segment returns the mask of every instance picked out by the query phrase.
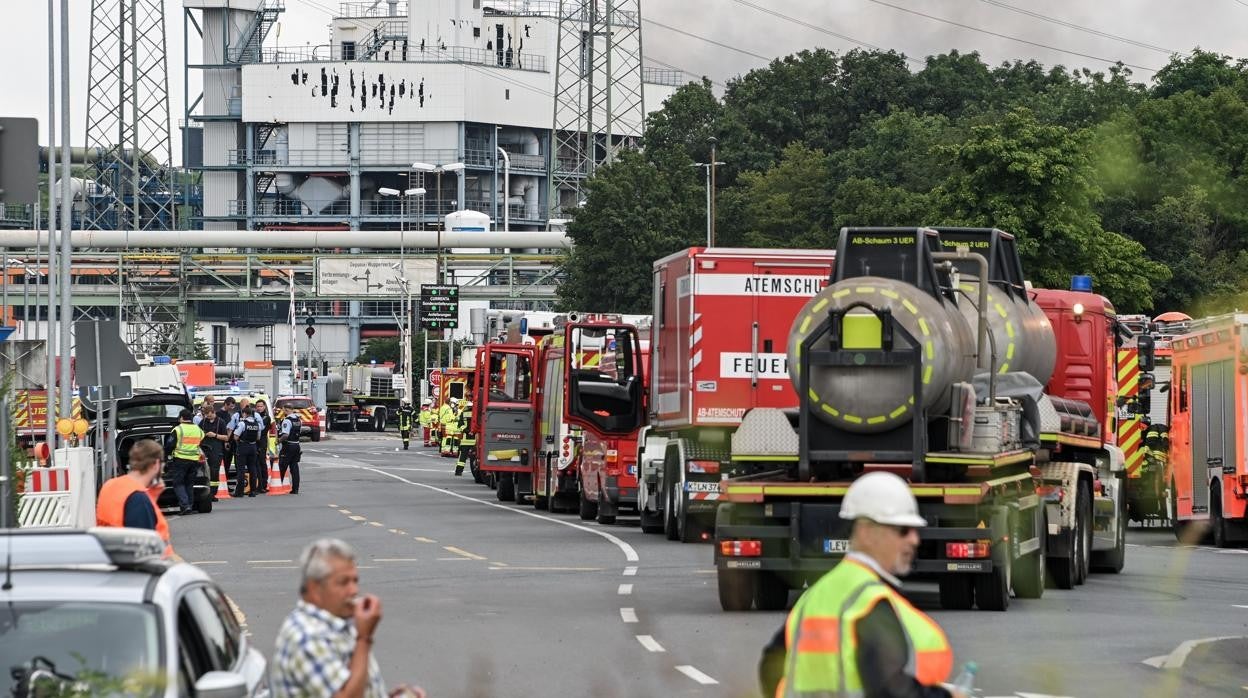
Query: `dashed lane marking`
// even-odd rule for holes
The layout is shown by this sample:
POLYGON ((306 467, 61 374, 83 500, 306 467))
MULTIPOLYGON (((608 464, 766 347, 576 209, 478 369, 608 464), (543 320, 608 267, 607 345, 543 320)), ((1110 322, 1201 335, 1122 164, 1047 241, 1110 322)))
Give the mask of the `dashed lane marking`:
MULTIPOLYGON (((515 571, 541 571, 564 572, 598 572, 603 571, 603 568, 597 567, 571 567, 549 566, 509 566, 503 563, 495 562, 491 562, 490 570, 515 571)), ((462 559, 460 558, 451 558, 454 559, 462 559)))
POLYGON ((247 563, 250 564, 275 564, 290 563, 294 561, 290 559, 273 559, 271 560, 248 560, 247 563))
POLYGON ((260 570, 265 569, 298 569, 298 565, 255 565, 252 569, 260 570))
POLYGON ((620 614, 621 618, 624 623, 633 624, 638 623, 638 618, 634 608, 628 607, 620 608, 620 614))
POLYGON ((376 527, 384 527, 384 524, 379 522, 373 521, 369 521, 369 525, 376 527))
POLYGON ((214 565, 229 564, 228 561, 198 561, 190 564, 199 566, 206 565, 214 565))
POLYGON ((633 584, 620 584, 617 591, 618 595, 631 595, 633 590, 633 584))
POLYGON ((637 572, 638 568, 635 566, 626 566, 623 572, 623 576, 635 576, 637 572))
POLYGON ((467 559, 482 561, 483 560, 487 560, 488 558, 469 552, 454 546, 443 546, 443 549, 447 551, 467 559))
POLYGON ((718 681, 690 665, 679 665, 674 668, 701 685, 718 685, 718 681))
POLYGON ((366 517, 358 515, 352 515, 348 517, 348 518, 354 521, 365 521, 366 517))
POLYGON ((352 513, 351 511, 344 508, 339 508, 339 512, 345 515, 351 515, 352 513))
POLYGON ((414 540, 425 543, 437 544, 437 541, 426 537, 420 536, 414 536, 414 540))
POLYGON ((416 558, 374 558, 373 561, 376 562, 415 562, 419 560, 416 558))
POLYGON ((333 503, 329 503, 328 506, 332 508, 338 508, 338 505, 333 503))
POLYGON ((649 634, 645 635, 636 635, 637 639, 642 646, 650 652, 659 653, 667 651, 649 634))

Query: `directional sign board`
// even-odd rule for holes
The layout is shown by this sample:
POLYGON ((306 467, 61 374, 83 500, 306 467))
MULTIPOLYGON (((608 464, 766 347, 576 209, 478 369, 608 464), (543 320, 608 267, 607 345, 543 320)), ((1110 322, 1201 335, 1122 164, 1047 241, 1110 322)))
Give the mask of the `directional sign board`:
POLYGON ((318 296, 330 298, 371 297, 400 297, 404 295, 402 280, 405 277, 412 295, 423 285, 436 281, 436 261, 431 259, 415 258, 402 259, 394 256, 352 256, 348 257, 317 257, 316 262, 316 290, 318 296))
POLYGON ((445 329, 454 329, 458 327, 459 307, 459 287, 455 285, 423 284, 420 289, 420 322, 422 329, 440 330, 445 329))

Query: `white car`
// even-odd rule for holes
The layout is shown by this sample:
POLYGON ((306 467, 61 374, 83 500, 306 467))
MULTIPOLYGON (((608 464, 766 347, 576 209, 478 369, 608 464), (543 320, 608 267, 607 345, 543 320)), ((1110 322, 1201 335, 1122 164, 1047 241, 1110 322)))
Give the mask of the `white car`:
POLYGON ((133 695, 212 698, 240 698, 269 695, 266 661, 240 627, 223 592, 206 573, 192 565, 161 560, 164 544, 153 531, 125 528, 93 528, 86 531, 0 529, 0 647, 4 675, 10 678, 9 693, 17 697, 52 695, 110 696, 133 695))

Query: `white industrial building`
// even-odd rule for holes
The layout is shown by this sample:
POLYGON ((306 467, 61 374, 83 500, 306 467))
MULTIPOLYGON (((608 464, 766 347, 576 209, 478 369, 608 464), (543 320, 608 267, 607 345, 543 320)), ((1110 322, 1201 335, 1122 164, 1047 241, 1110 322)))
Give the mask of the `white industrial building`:
MULTIPOLYGON (((327 44, 290 47, 270 46, 270 31, 285 10, 283 0, 184 0, 184 22, 203 36, 203 60, 192 58, 186 70, 202 72, 203 96, 190 98, 185 121, 202 126, 202 152, 197 138, 188 138, 186 162, 202 172, 203 229, 222 232, 222 246, 263 248, 264 230, 434 230, 452 211, 480 211, 480 226, 517 231, 546 231, 566 207, 578 205, 577 180, 586 174, 574 153, 561 152, 555 124, 575 122, 575 115, 556 113, 559 1, 424 0, 410 3, 411 14, 399 2, 343 3, 331 24, 327 44)), ((228 361, 290 358, 289 307, 275 287, 273 300, 194 301, 198 335, 228 361)), ((396 335, 397 300, 339 300, 323 297, 295 303, 300 319, 313 315, 318 329, 313 353, 330 361, 355 357, 368 337, 396 335)), ((682 81, 679 71, 642 68, 637 37, 638 70, 618 75, 607 99, 642 94, 645 112, 657 110, 682 81)), ((590 140, 601 146, 631 141, 640 135, 637 121, 619 120, 590 140)), ((459 335, 468 335, 468 311, 487 302, 462 303, 459 335)), ((581 51, 604 50, 602 35, 582 43, 581 51)), ((634 12, 620 20, 641 26, 634 12)), ((301 326, 296 336, 301 353, 305 343, 301 326)), ((599 132, 604 118, 597 111, 593 115, 599 132)))

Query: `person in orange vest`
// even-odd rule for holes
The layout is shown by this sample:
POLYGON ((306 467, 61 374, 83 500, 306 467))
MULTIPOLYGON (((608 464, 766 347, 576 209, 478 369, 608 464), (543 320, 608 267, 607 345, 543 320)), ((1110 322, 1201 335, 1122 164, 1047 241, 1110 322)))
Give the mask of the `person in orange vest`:
POLYGON ((168 524, 156 502, 163 486, 159 477, 164 455, 164 448, 154 440, 143 439, 136 442, 128 453, 128 473, 113 478, 104 483, 100 491, 97 502, 97 525, 111 527, 128 527, 155 530, 166 543, 166 557, 172 554, 168 524))
POLYGON ((863 696, 867 698, 966 698, 962 692, 946 685, 953 665, 953 654, 945 633, 932 618, 915 608, 901 595, 899 578, 910 571, 919 542, 918 529, 927 525, 906 482, 890 472, 872 472, 857 479, 846 492, 839 516, 853 521, 848 555, 803 594, 764 653, 759 672, 764 695, 780 697, 813 695, 828 696, 863 696))

